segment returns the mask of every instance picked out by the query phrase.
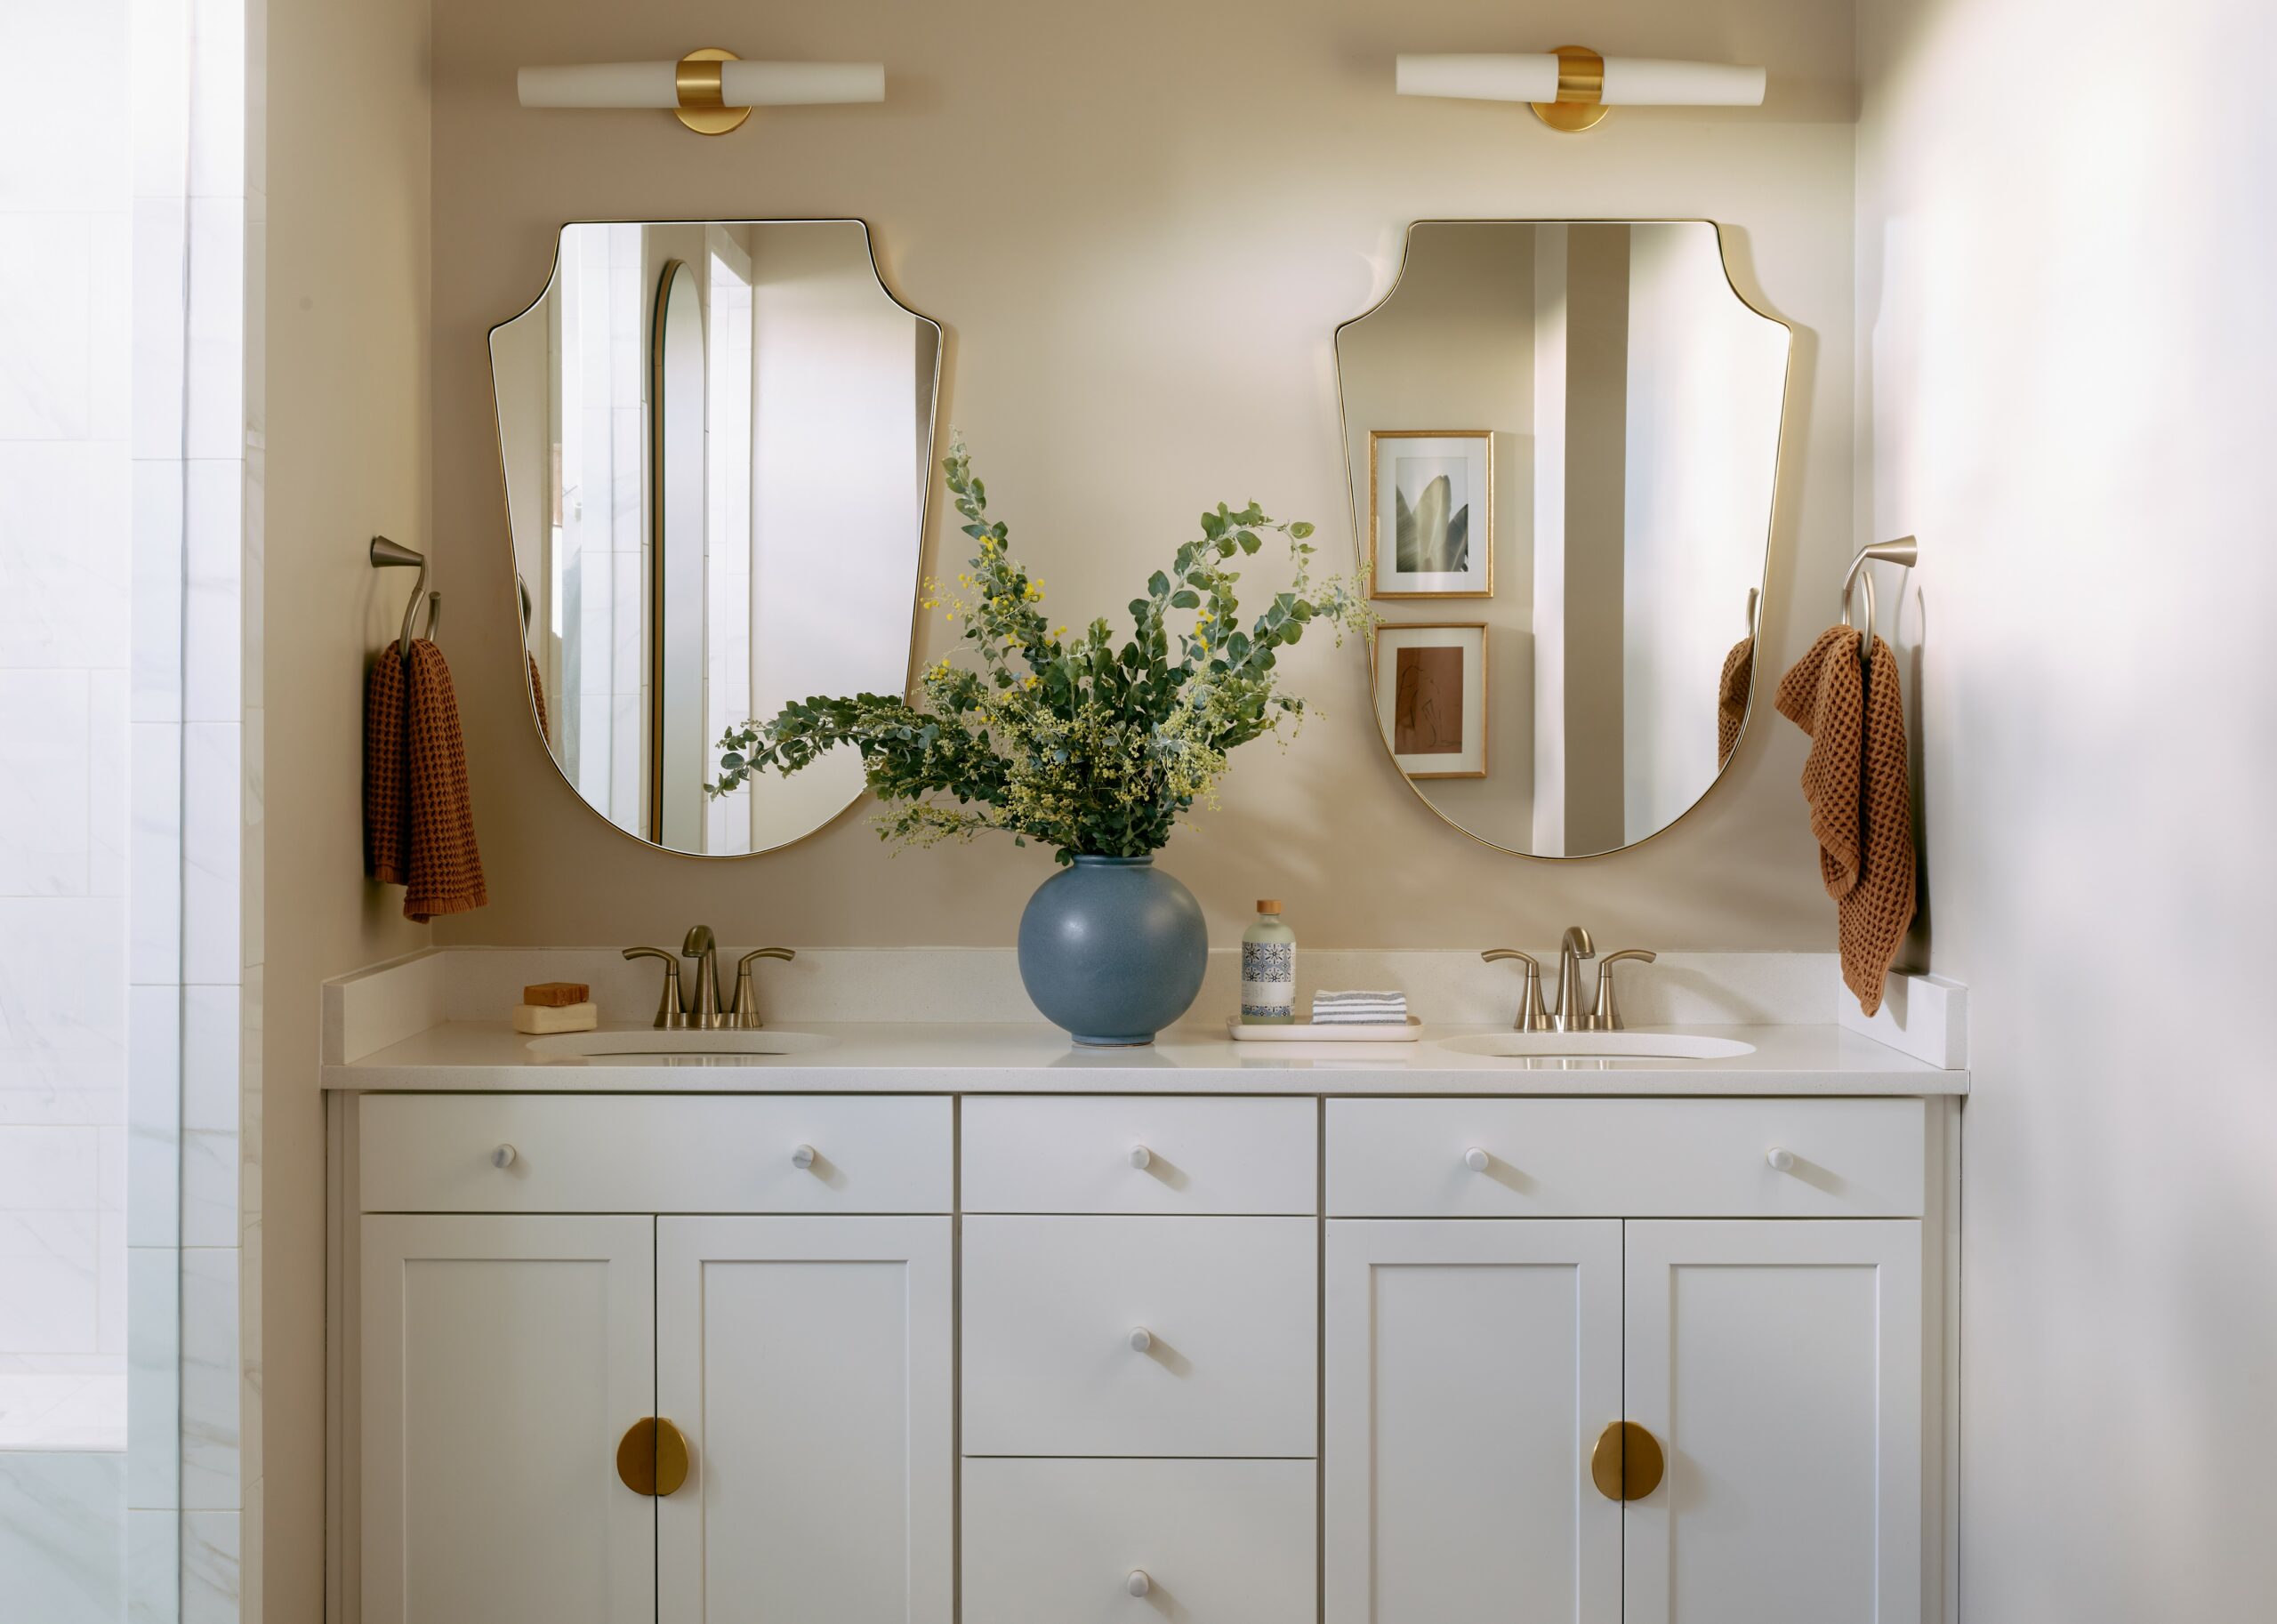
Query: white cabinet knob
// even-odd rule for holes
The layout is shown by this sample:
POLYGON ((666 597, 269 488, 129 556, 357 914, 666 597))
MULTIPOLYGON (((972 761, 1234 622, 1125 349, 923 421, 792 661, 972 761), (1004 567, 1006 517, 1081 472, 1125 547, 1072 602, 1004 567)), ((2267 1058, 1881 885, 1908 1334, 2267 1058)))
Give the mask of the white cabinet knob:
POLYGON ((1492 1158, 1484 1149, 1474 1146, 1468 1149, 1463 1155, 1464 1165, 1474 1172, 1485 1172, 1491 1165, 1492 1158))
POLYGON ((1150 1350, 1153 1344, 1151 1334, 1145 1327, 1133 1327, 1128 1335, 1128 1344, 1132 1350, 1142 1354, 1150 1350))
POLYGON ((817 1158, 817 1153, 812 1146, 801 1143, 794 1148, 791 1159, 794 1167, 803 1170, 812 1169, 817 1158))
POLYGON ((1791 1171, 1797 1161, 1790 1152, 1782 1146, 1773 1146, 1767 1151, 1766 1159, 1767 1163, 1773 1170, 1782 1172, 1791 1171))
POLYGON ((1133 1147, 1130 1152, 1129 1160, 1131 1168, 1143 1170, 1149 1167, 1153 1159, 1150 1151, 1143 1144, 1133 1147))
POLYGON ((1152 1588, 1150 1577, 1142 1570, 1133 1569, 1127 1577, 1126 1588, 1128 1594, 1136 1597, 1141 1597, 1149 1594, 1152 1588))
POLYGON ((518 1158, 518 1153, 515 1146, 509 1143, 501 1143, 490 1154, 489 1160, 494 1168, 503 1170, 513 1164, 518 1158))

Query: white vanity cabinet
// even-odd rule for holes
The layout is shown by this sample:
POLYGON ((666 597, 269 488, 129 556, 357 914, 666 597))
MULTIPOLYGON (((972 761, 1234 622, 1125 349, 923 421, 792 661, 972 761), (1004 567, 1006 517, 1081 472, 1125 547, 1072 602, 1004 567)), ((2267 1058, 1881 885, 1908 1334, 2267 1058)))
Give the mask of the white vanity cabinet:
POLYGON ((1919 1100, 1332 1101, 1328 1104, 1324 1348, 1324 1554, 1326 1624, 1404 1624, 1487 1617, 1525 1624, 1887 1624, 1936 1616, 1925 1611, 1925 1106, 1919 1100), (1625 1419, 1648 1434, 1665 1464, 1655 1483, 1613 1481, 1631 1498, 1610 1498, 1591 1471, 1605 1429, 1625 1419), (1784 1213, 1798 1206, 1861 1213, 1857 1218, 1637 1218, 1634 1210, 1784 1213), (1440 1217, 1548 1210, 1557 1217, 1440 1217))
POLYGON ((362 1624, 714 1624, 760 1617, 786 1624, 947 1624, 953 1615, 953 1122, 947 1099, 390 1097, 364 1100, 358 1124, 360 1525, 358 1600, 362 1624), (654 1496, 625 1479, 619 1442, 651 1417, 685 1445, 657 1451, 654 1496), (808 1181, 777 1198, 789 1212, 696 1215, 675 1209, 780 1185, 785 1170, 808 1181), (634 1207, 634 1211, 376 1210, 378 1203, 423 1201, 479 1206, 634 1207), (938 1202, 933 1214, 847 1212, 854 1201, 889 1207, 913 1193, 938 1202), (591 1132, 630 1105, 641 1128, 595 1144, 591 1132), (881 1162, 901 1175, 889 1199, 871 1178, 881 1162))

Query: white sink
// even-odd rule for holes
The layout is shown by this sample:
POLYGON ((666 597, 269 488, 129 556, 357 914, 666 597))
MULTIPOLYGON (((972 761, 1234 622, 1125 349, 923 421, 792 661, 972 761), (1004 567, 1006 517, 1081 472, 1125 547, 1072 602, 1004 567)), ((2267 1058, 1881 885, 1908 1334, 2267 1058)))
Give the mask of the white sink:
POLYGON ((743 1058, 809 1054, 835 1046, 836 1038, 805 1033, 768 1029, 686 1030, 635 1028, 561 1033, 532 1038, 527 1048, 541 1058, 598 1058, 663 1064, 721 1064, 743 1058))
POLYGON ((1731 1058, 1755 1053, 1755 1046, 1741 1041, 1690 1034, 1635 1031, 1559 1033, 1561 1032, 1513 1032, 1438 1040, 1442 1047, 1459 1052, 1503 1058, 1655 1058, 1699 1060, 1731 1058))

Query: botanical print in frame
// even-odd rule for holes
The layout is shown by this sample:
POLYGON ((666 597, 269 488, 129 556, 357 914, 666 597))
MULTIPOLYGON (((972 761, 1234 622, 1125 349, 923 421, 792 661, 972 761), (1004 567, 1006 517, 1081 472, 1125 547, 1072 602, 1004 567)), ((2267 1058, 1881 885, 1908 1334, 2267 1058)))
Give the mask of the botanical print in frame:
POLYGON ((1396 765, 1410 779, 1482 778, 1487 776, 1487 628, 1484 623, 1384 623, 1378 629, 1374 652, 1375 701, 1379 723, 1396 765))
POLYGON ((1484 598, 1493 594, 1493 524, 1492 430, 1374 430, 1370 431, 1370 595, 1376 599, 1484 598))

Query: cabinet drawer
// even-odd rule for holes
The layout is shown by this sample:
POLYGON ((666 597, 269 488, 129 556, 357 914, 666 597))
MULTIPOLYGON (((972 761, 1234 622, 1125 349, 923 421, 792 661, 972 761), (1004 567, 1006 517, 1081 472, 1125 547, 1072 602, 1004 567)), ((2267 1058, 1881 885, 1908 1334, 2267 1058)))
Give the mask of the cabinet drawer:
POLYGON ((969 1455, 1085 1456, 1312 1456, 1316 1440, 1317 1226, 1313 1219, 979 1216, 963 1220, 962 1447, 969 1455))
POLYGON ((951 1211, 953 1161, 951 1107, 945 1097, 803 1096, 526 1096, 472 1095, 366 1096, 358 1106, 360 1205, 366 1211, 931 1212, 951 1211), (810 1165, 799 1164, 801 1147, 812 1151, 810 1165))
POLYGON ((964 1101, 962 1131, 963 1206, 968 1212, 1013 1212, 1311 1215, 1317 1211, 1317 1111, 1307 1099, 1140 1097, 1051 1098, 978 1097, 964 1101))
POLYGON ((1132 1620, 1172 1618, 1191 1624, 1312 1624, 1316 1617, 1316 1470, 1309 1460, 968 1460, 963 1467, 963 1618, 979 1624, 1132 1624, 1132 1620))
POLYGON ((1327 1207, 1332 1215, 1371 1217, 1920 1217, 1925 1206, 1926 1106, 1919 1099, 1522 1099, 1340 1100, 1328 1105, 1327 1207))

